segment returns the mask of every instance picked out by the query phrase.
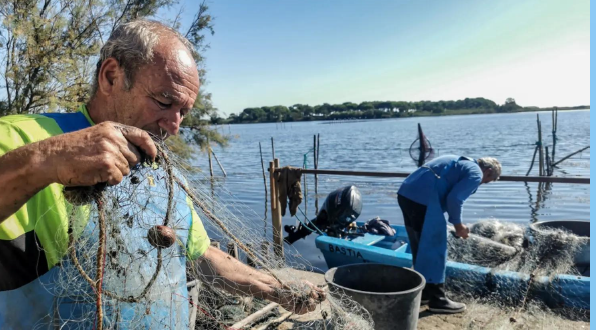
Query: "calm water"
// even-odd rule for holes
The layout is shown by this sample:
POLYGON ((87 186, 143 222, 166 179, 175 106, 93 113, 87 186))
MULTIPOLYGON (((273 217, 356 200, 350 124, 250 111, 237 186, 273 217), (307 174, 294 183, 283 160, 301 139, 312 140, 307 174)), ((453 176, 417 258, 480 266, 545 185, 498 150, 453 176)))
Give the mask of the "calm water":
MULTIPOLYGON (((408 149, 417 136, 417 123, 421 124, 424 131, 438 155, 454 154, 475 157, 490 156, 498 158, 502 162, 504 175, 524 175, 529 167, 537 138, 536 113, 477 115, 378 120, 336 124, 317 122, 231 125, 219 128, 225 133, 234 136, 227 148, 214 150, 229 176, 218 183, 233 194, 236 199, 254 211, 246 220, 257 225, 262 224, 265 216, 265 195, 258 143, 262 143, 266 169, 272 157, 271 136, 275 142, 275 155, 283 165, 303 167, 305 153, 308 168, 313 168, 312 146, 314 134, 320 134, 320 149, 319 168, 370 171, 412 171, 417 168, 409 155, 408 149)), ((589 185, 569 184, 554 184, 540 187, 537 183, 498 182, 482 186, 466 203, 464 209, 464 222, 469 223, 490 217, 522 223, 533 221, 570 219, 589 220, 589 185)), ((397 224, 404 223, 396 201, 396 193, 402 180, 364 177, 330 176, 319 175, 319 206, 328 193, 339 187, 352 184, 359 188, 363 196, 363 210, 359 220, 365 221, 377 216, 397 224)), ((558 121, 556 160, 590 144, 589 111, 560 111, 558 121)), ((589 176, 590 148, 561 164, 555 172, 555 176, 589 176)), ((314 246, 314 234, 295 244, 302 256, 321 269, 326 268, 323 258, 314 246)), ((552 145, 552 121, 550 112, 541 112, 543 139, 548 147, 552 145)), ((306 210, 308 218, 314 218, 314 176, 308 175, 307 180, 308 190, 306 210)), ((202 156, 195 164, 209 171, 206 156, 202 156)), ((283 219, 283 224, 295 224, 297 220, 286 215, 283 219)), ((539 175, 536 162, 532 175, 539 175)), ((215 175, 222 175, 215 164, 215 175)), ((305 209, 304 201, 300 209, 305 209)))

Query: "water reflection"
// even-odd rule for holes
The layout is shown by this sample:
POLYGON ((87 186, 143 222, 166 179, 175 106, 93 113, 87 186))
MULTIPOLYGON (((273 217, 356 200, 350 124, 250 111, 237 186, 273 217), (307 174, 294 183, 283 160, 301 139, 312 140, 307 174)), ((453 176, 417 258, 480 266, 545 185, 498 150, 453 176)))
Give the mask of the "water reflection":
POLYGON ((524 182, 525 187, 529 197, 529 201, 528 205, 531 209, 530 218, 530 222, 534 223, 539 221, 538 214, 539 216, 539 211, 544 205, 548 198, 552 193, 552 189, 553 183, 549 182, 542 182, 538 183, 537 187, 536 198, 536 202, 533 199, 532 191, 530 185, 526 182, 524 182))

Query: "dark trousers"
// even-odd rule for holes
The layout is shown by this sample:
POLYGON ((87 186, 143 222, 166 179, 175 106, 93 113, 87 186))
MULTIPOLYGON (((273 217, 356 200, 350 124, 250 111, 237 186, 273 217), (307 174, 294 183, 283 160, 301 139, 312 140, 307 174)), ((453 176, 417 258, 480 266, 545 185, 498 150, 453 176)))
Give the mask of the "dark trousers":
POLYGON ((402 211, 404 220, 404 224, 409 238, 413 261, 413 265, 415 264, 417 256, 419 244, 421 236, 427 209, 425 205, 420 204, 398 194, 398 203, 402 211))

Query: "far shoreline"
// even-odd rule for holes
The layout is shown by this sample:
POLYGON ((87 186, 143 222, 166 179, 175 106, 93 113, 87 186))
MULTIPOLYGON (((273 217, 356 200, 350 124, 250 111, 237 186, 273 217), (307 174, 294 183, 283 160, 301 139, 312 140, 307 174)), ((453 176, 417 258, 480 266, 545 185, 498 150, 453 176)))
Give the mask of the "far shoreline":
MULTIPOLYGON (((428 111, 418 111, 411 114, 397 117, 375 118, 334 119, 317 119, 293 121, 263 121, 253 122, 231 123, 211 124, 214 125, 235 125, 258 124, 272 124, 301 123, 312 122, 331 123, 335 122, 342 123, 357 122, 381 120, 394 119, 404 119, 420 117, 436 117, 453 116, 476 115, 492 115, 515 114, 521 113, 544 112, 556 110, 553 108, 525 108, 521 110, 506 112, 486 111, 482 111, 478 109, 452 110, 439 113, 435 113, 428 111)), ((557 108, 557 111, 590 111, 590 106, 570 107, 557 108)))

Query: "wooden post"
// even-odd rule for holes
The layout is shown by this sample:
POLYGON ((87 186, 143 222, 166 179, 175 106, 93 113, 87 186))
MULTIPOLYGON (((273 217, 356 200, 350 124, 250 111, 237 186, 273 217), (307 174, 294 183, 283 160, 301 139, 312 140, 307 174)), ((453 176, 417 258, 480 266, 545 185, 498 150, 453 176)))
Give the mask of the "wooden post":
MULTIPOLYGON (((270 311, 279 306, 277 303, 270 303, 260 310, 250 315, 244 319, 232 325, 233 326, 229 329, 239 329, 243 328, 252 323, 258 320, 268 313, 270 311)), ((226 329, 228 329, 227 326, 226 329)))
POLYGON ((216 161, 223 173, 224 177, 227 177, 227 174, 225 170, 220 162, 211 148, 210 149, 210 150, 212 154, 216 161))
MULTIPOLYGON (((307 207, 308 209, 308 195, 307 176, 305 175, 302 176, 303 182, 303 194, 304 210, 304 214, 308 214, 307 207)), ((306 169, 306 162, 303 165, 303 169, 306 169)), ((304 157, 304 161, 306 161, 306 156, 305 154, 304 157)))
POLYGON ((553 163, 553 164, 551 165, 556 166, 567 159, 591 147, 589 146, 587 146, 566 156, 562 158, 558 161, 553 163))
POLYGON ((271 141, 272 153, 272 159, 275 159, 275 154, 274 141, 273 137, 271 137, 271 141))
MULTIPOLYGON (((319 179, 315 180, 315 215, 319 214, 319 179)), ((321 137, 318 133, 317 136, 317 161, 315 165, 315 169, 319 169, 319 154, 321 150, 321 141, 320 137, 321 137)))
POLYGON ((530 173, 533 167, 535 160, 536 155, 538 151, 538 146, 536 146, 534 151, 530 166, 526 174, 527 177, 530 173))
POLYGON ((267 195, 266 178, 264 166, 263 156, 262 151, 261 144, 259 141, 259 148, 261 161, 262 169, 262 173, 264 182, 265 192, 265 199, 267 202, 267 195))
POLYGON ((321 149, 321 138, 320 134, 317 134, 317 169, 319 166, 319 156, 321 149))
POLYGON ((208 142, 208 147, 207 145, 208 151, 207 149, 208 153, 209 167, 211 177, 213 177, 214 176, 212 162, 211 153, 211 149, 209 144, 209 140, 207 140, 208 142))
MULTIPOLYGON (((318 169, 317 156, 318 152, 317 143, 317 137, 315 134, 313 137, 313 157, 314 169, 318 169)), ((318 190, 318 175, 314 173, 314 179, 315 199, 315 215, 317 215, 318 211, 318 200, 317 196, 318 190)))
POLYGON ((275 170, 279 165, 279 160, 274 158, 274 162, 270 162, 270 180, 271 202, 271 210, 273 233, 274 251, 277 257, 283 257, 283 246, 282 225, 282 221, 281 208, 280 203, 278 197, 276 183, 277 173, 276 175, 275 170))
POLYGON ((558 109, 556 106, 553 111, 552 133, 553 142, 552 149, 551 163, 553 163, 555 160, 556 139, 557 126, 558 122, 558 109))
POLYGON ((264 193, 265 198, 264 211, 265 212, 264 219, 264 231, 263 235, 265 240, 267 236, 267 218, 268 196, 267 187, 266 182, 267 184, 264 166, 263 156, 262 151, 261 144, 259 141, 259 147, 261 162, 262 168, 262 172, 264 184, 265 194, 264 193))
POLYGON ((238 258, 239 254, 238 253, 238 249, 235 243, 233 242, 229 242, 227 246, 228 254, 231 254, 229 255, 235 258, 238 258))
POLYGON ((537 113, 537 117, 538 137, 539 157, 539 176, 544 176, 544 158, 542 142, 542 136, 540 118, 539 120, 539 116, 537 113))

